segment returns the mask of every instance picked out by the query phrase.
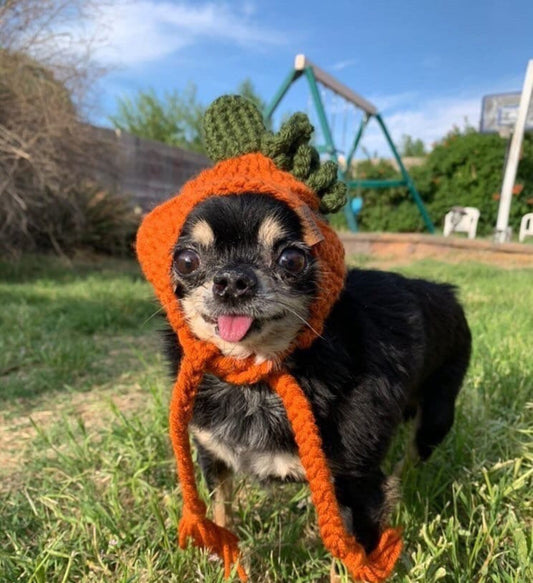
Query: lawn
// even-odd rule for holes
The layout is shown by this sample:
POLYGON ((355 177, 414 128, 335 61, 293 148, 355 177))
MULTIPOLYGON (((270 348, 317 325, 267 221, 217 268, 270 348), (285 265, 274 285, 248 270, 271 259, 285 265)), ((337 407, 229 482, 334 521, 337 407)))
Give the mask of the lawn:
MULTIPOLYGON (((149 289, 133 261, 84 259, 67 264, 57 258, 29 257, 16 265, 0 264, 0 583, 140 582, 222 582, 220 565, 196 550, 178 551, 175 533, 180 510, 180 499, 167 434, 167 407, 171 382, 159 350, 157 331, 163 322, 149 289)), ((405 548, 392 582, 533 582, 533 454, 531 446, 533 407, 533 269, 510 270, 482 265, 422 262, 400 267, 404 273, 458 284, 474 336, 474 358, 460 399, 454 431, 425 467, 407 469, 402 481, 403 496, 393 520, 404 527, 405 548)), ((306 487, 295 485, 263 489, 242 480, 236 497, 237 531, 251 569, 251 582, 327 582, 330 561, 318 538, 313 508, 308 504, 306 487)), ((390 466, 400 457, 406 432, 397 439, 388 462, 390 466)))

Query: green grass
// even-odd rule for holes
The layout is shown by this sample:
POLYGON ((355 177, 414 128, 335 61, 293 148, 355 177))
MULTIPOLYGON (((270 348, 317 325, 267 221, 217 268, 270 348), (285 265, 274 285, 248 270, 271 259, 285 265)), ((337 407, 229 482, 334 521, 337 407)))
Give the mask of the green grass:
MULTIPOLYGON (((178 551, 175 534, 181 500, 166 432, 170 383, 156 338, 161 322, 149 288, 132 262, 107 260, 76 262, 69 266, 54 258, 32 257, 15 266, 0 263, 0 401, 0 583, 157 582, 223 581, 220 566, 198 550, 178 551)), ((523 582, 533 580, 532 490, 532 395, 533 271, 503 269, 478 265, 421 262, 402 268, 401 272, 459 284, 474 336, 474 356, 460 400, 454 430, 427 465, 407 470, 402 485, 403 498, 393 519, 404 528, 405 548, 393 582, 523 582)), ((264 490, 243 480, 236 495, 237 527, 253 582, 303 582, 328 581, 330 559, 318 539, 313 508, 308 505, 306 487, 293 485, 264 490)), ((405 430, 392 448, 389 466, 401 455, 405 430)))

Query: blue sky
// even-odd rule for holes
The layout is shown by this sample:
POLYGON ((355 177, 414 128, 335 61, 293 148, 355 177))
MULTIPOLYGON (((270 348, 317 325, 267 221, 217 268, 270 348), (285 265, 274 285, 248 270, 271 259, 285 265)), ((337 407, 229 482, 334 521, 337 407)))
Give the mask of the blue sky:
MULTIPOLYGON (((235 0, 231 2, 180 0, 119 0, 96 16, 93 25, 107 40, 96 51, 97 58, 112 68, 99 86, 101 113, 94 119, 104 125, 107 116, 115 110, 117 96, 131 96, 137 90, 152 87, 159 92, 183 89, 191 81, 197 84, 199 99, 206 104, 221 94, 233 91, 243 79, 250 78, 261 95, 268 101, 293 65, 295 55, 300 52, 375 104, 383 114, 395 140, 406 132, 430 144, 444 135, 454 124, 462 126, 466 117, 472 125, 478 126, 482 96, 486 94, 520 90, 528 59, 533 58, 533 0, 477 0, 329 1, 235 0)), ((331 113, 335 111, 336 136, 342 150, 355 126, 355 114, 328 96, 326 100, 331 113)), ((304 80, 299 80, 281 107, 282 111, 308 110, 309 99, 304 80)), ((365 144, 368 150, 382 152, 384 147, 375 129, 370 130, 365 144)))

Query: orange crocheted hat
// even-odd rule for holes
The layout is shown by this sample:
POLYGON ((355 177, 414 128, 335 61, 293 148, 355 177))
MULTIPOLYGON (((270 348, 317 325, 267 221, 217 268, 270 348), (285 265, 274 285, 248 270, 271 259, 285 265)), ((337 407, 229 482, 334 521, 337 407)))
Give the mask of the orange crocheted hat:
POLYGON ((144 220, 137 235, 137 254, 144 273, 153 286, 183 349, 183 357, 173 391, 169 416, 170 432, 183 498, 183 515, 179 527, 179 545, 184 547, 190 537, 198 545, 218 554, 224 560, 225 576, 229 577, 234 563, 242 581, 248 577, 239 561, 238 539, 230 532, 206 518, 206 508, 197 491, 187 429, 192 415, 195 396, 204 374, 209 372, 235 385, 266 381, 281 398, 292 428, 317 512, 320 533, 326 547, 336 557, 342 560, 354 578, 373 582, 382 581, 390 574, 401 550, 401 539, 398 530, 389 529, 384 532, 377 547, 370 556, 344 528, 334 490, 331 476, 311 407, 301 388, 279 359, 256 364, 253 355, 243 360, 224 356, 215 345, 195 337, 188 327, 179 302, 174 293, 171 278, 172 251, 187 218, 194 207, 209 197, 255 192, 271 196, 289 206, 300 218, 304 233, 319 266, 319 292, 310 309, 309 328, 303 327, 290 350, 308 347, 322 330, 324 322, 342 290, 345 276, 343 244, 319 213, 339 206, 344 198, 344 184, 337 182, 336 171, 329 162, 321 165, 316 151, 308 144, 312 129, 305 115, 298 114, 285 123, 277 134, 266 131, 259 112, 251 103, 237 96, 224 96, 213 103, 205 117, 206 144, 211 157, 218 163, 187 183, 178 195, 156 208, 144 220))

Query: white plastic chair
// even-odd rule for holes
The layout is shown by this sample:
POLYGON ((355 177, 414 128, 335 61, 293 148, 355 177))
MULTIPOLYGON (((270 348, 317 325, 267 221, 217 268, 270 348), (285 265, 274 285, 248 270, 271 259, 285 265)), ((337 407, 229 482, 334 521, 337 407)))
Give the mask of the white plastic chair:
POLYGON ((476 235, 477 226, 480 214, 479 208, 471 207, 461 207, 457 206, 452 208, 445 216, 444 227, 444 236, 448 236, 452 233, 457 232, 464 232, 468 233, 468 238, 473 239, 476 235))
POLYGON ((523 242, 526 236, 533 236, 533 213, 528 213, 522 216, 520 225, 519 238, 519 242, 523 242))

